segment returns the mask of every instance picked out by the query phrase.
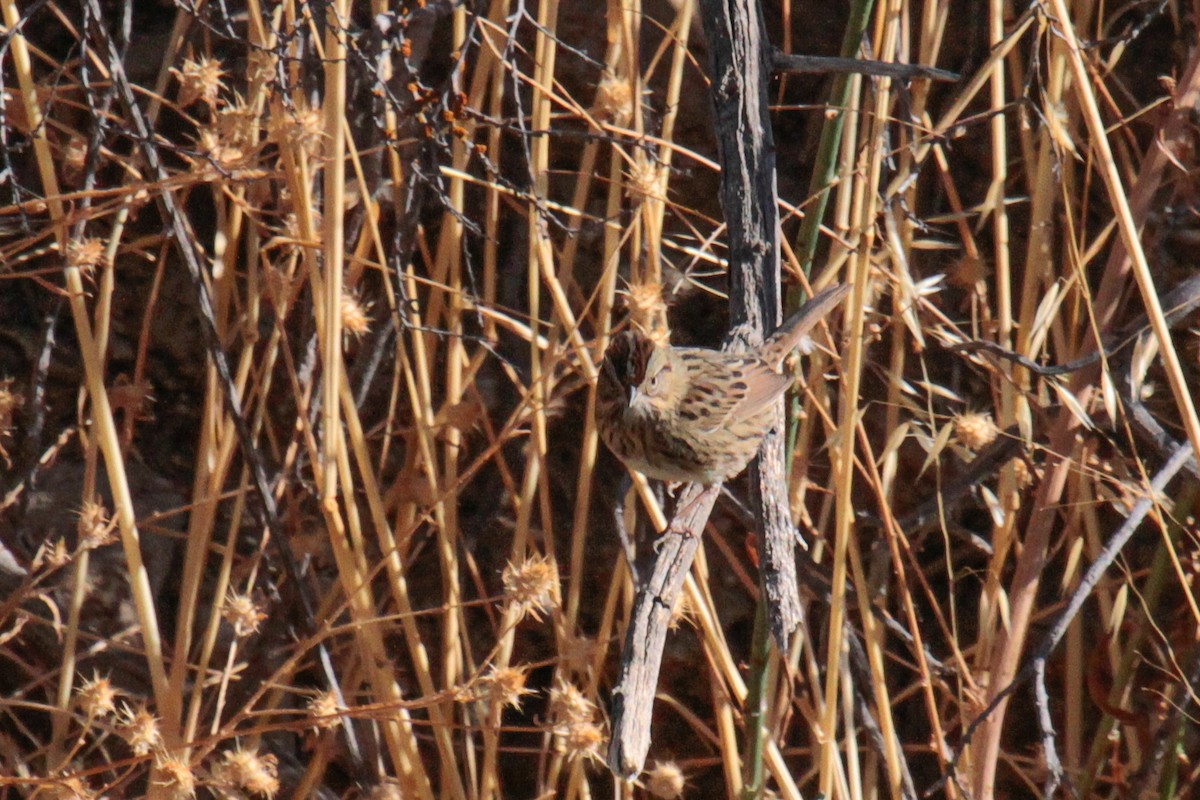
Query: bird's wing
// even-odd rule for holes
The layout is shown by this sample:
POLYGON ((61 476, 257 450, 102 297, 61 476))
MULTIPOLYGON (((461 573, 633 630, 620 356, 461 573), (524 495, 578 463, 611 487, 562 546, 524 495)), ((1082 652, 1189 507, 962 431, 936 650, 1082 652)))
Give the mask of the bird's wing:
MULTIPOLYGON (((699 355, 694 357, 690 370, 691 382, 680 405, 679 414, 686 421, 699 423, 704 433, 712 433, 722 428, 758 414, 783 394, 792 383, 793 378, 770 369, 762 360, 756 357, 728 357, 714 362, 699 355)), ((685 351, 683 355, 687 358, 692 355, 685 351)))

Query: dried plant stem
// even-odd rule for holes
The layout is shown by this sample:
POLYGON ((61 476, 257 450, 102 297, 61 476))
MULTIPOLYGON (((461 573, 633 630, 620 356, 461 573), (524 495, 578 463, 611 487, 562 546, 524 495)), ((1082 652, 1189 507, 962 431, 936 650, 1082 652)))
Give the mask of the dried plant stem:
MULTIPOLYGON (((852 493, 854 481, 854 431, 859 423, 858 398, 865 353, 862 338, 865 304, 871 280, 870 256, 873 244, 876 195, 874 188, 879 183, 882 154, 872 151, 882 147, 884 122, 890 100, 888 79, 881 79, 876 86, 874 115, 864 156, 866 197, 860 206, 858 256, 852 260, 854 267, 853 293, 849 302, 849 347, 844 364, 845 381, 842 390, 841 441, 835 461, 837 514, 833 564, 833 595, 830 607, 830 635, 826 659, 825 705, 822 723, 821 791, 826 794, 832 791, 837 740, 837 703, 845 612, 844 603, 848 551, 854 544, 852 493)), ((884 744, 890 794, 900 796, 901 770, 882 671, 882 655, 879 638, 871 635, 872 625, 870 609, 864 606, 860 610, 873 677, 884 744)), ((879 52, 887 57, 894 52, 897 30, 893 23, 883 28, 879 52)), ((861 588, 869 585, 860 569, 856 569, 856 582, 861 588)), ((866 592, 859 591, 860 604, 866 602, 866 592)))
MULTIPOLYGON (((1171 756, 1195 758, 1182 715, 1199 663, 1187 638, 1200 616, 1187 549, 1195 460, 1172 478, 1180 429, 1196 440, 1194 340, 1200 281, 1178 280, 1194 239, 1192 112, 1200 103, 1200 56, 1175 5, 983 2, 975 26, 946 3, 857 0, 833 16, 739 0, 453 5, 340 0, 315 11, 295 2, 199 3, 129 32, 136 5, 0 0, 4 92, 0 110, 0 474, 0 674, 9 694, 0 705, 0 771, 17 793, 188 795, 189 773, 206 793, 238 751, 279 773, 275 797, 334 793, 481 800, 520 795, 584 800, 657 794, 650 781, 683 778, 685 796, 897 798, 1063 794, 1060 783, 1184 796, 1199 781, 1171 756), (775 320, 775 234, 797 296, 833 280, 858 284, 840 337, 809 358, 789 488, 790 507, 768 500, 759 529, 805 532, 795 606, 787 607, 791 540, 738 538, 756 525, 735 503, 670 524, 645 478, 621 502, 622 522, 706 533, 700 542, 669 533, 655 569, 629 569, 606 514, 613 483, 594 419, 596 366, 617 324, 680 328, 673 339, 710 336, 709 303, 728 286, 734 325, 749 340, 775 320), (839 77, 823 108, 798 93, 805 48, 838 47, 893 70, 839 77), (71 512, 112 484, 116 545, 94 546, 71 512), (593 763, 614 687, 611 759, 623 777, 655 759, 645 782, 616 780, 593 763), (1005 674, 1030 685, 1037 725, 1007 716, 1005 674), (547 575, 537 619, 504 562, 547 575), (125 706, 162 727, 147 752, 129 735, 125 706), (725 54, 726 31, 763 14, 736 58, 725 54), (115 677, 117 715, 88 708, 115 677), (954 87, 914 64, 965 70, 954 87), (780 78, 757 96, 745 79, 756 71, 780 78), (1146 692, 1164 713, 1127 716, 1146 692), (761 603, 748 651, 749 604, 761 603), (707 111, 716 100, 717 159, 707 111), (1051 641, 1029 638, 1053 621, 1051 641)), ((757 486, 785 485, 772 441, 757 486)))
POLYGON ((1063 0, 1053 0, 1055 11, 1059 16, 1082 112, 1098 157, 1098 164, 1112 203, 1126 254, 1132 263, 1133 273, 1142 296, 1153 333, 1158 341, 1164 368, 1190 442, 1195 452, 1200 453, 1200 422, 1170 334, 1170 328, 1166 320, 1140 239, 1139 230, 1108 142, 1106 128, 1101 118, 1095 96, 1090 89, 1090 76, 1063 0))
MULTIPOLYGON (((1166 373, 1193 447, 1200 444, 1200 424, 1189 394, 1139 239, 1130 203, 1126 198, 1091 86, 1091 80, 1063 0, 1055 0, 1054 6, 1075 82, 1075 89, 1105 183, 1118 223, 1126 256, 1130 259, 1154 333, 1159 342, 1166 373)), ((998 647, 991 671, 993 694, 1008 684, 1014 676, 1047 548, 1052 510, 1065 485, 1069 461, 1059 458, 1043 479, 1034 516, 1027 531, 1024 549, 1018 562, 1012 585, 1018 590, 1010 592, 1010 633, 998 647)), ((974 787, 980 795, 990 796, 993 791, 1005 705, 1001 703, 976 736, 974 787)), ((1066 418, 1052 437, 1051 448, 1058 453, 1069 453, 1072 449, 1071 429, 1078 423, 1066 418)), ((1103 322, 1108 306, 1103 286, 1096 304, 1103 322)), ((1083 400, 1091 393, 1085 385, 1076 394, 1083 400)))
MULTIPOLYGON (((72 315, 83 361, 98 446, 104 457, 140 628, 155 697, 164 718, 163 736, 169 745, 177 744, 179 704, 169 691, 161 640, 149 579, 142 559, 131 494, 112 410, 104 383, 102 359, 85 304, 86 293, 78 266, 68 263, 64 270, 72 315)), ((18 32, 11 39, 12 62, 20 85, 25 114, 31 123, 36 159, 60 253, 65 252, 66 239, 65 216, 52 157, 33 79, 25 36, 18 32)), ((21 17, 13 0, 0 0, 5 24, 11 31, 20 28, 21 17)))
MULTIPOLYGON (((1000 45, 992 50, 988 58, 967 84, 958 91, 954 101, 938 119, 928 140, 915 148, 915 163, 921 164, 927 156, 930 148, 958 122, 962 114, 988 82, 994 65, 1003 61, 1020 42, 1025 33, 1036 21, 1036 17, 1032 11, 1027 11, 1011 29, 1000 45)), ((885 191, 885 195, 892 195, 892 186, 885 191)), ((893 179, 893 184, 897 183, 897 179, 893 179)))
MULTIPOLYGON (((55 770, 65 767, 68 763, 64 750, 70 719, 70 710, 75 682, 80 620, 89 582, 90 553, 84 549, 77 557, 73 569, 70 601, 63 644, 63 654, 58 691, 56 698, 59 712, 52 718, 52 736, 47 760, 55 770)), ((84 485, 85 497, 90 490, 94 495, 97 451, 94 445, 88 447, 84 485)))
POLYGON ((323 173, 324 200, 323 205, 323 282, 324 324, 321 329, 322 357, 322 407, 323 419, 320 462, 321 502, 327 507, 338 502, 337 464, 341 429, 338 396, 342 367, 342 324, 341 305, 343 289, 344 242, 345 164, 346 139, 343 120, 346 104, 346 74, 347 51, 343 32, 349 22, 350 0, 334 0, 327 6, 326 35, 323 67, 325 75, 324 120, 326 168, 323 173))
MULTIPOLYGON (((529 398, 532 406, 531 435, 526 451, 525 473, 518 498, 517 519, 511 562, 520 565, 529 551, 534 505, 540 490, 543 505, 549 500, 543 467, 548 447, 545 408, 550 386, 545 370, 549 358, 553 357, 553 348, 543 351, 538 345, 536 337, 531 337, 529 398)), ((550 121, 551 100, 547 93, 552 86, 558 42, 554 37, 559 7, 557 0, 551 0, 538 6, 538 29, 535 46, 535 68, 532 81, 530 125, 534 131, 548 130, 550 121)), ((530 319, 540 320, 541 280, 547 233, 535 202, 529 204, 527 217, 529 250, 527 272, 530 319)), ((481 773, 480 797, 484 800, 499 796, 499 784, 497 776, 498 736, 501 708, 493 706, 483 729, 484 752, 481 773)), ((536 199, 548 196, 549 137, 539 136, 530 145, 530 170, 534 180, 533 194, 536 199)), ((508 667, 512 656, 513 641, 519 610, 511 604, 506 610, 494 662, 497 668, 508 667)), ((553 531, 549 529, 549 514, 543 514, 543 535, 548 548, 553 546, 553 531)))
MULTIPOLYGON (((445 493, 438 501, 443 515, 437 534, 437 546, 442 574, 441 662, 443 687, 449 690, 462 682, 464 674, 476 671, 464 647, 462 568, 459 557, 462 535, 459 519, 459 470, 463 441, 462 431, 450 424, 443 430, 442 471, 441 485, 445 493)), ((462 248, 464 201, 464 184, 460 178, 450 178, 445 201, 448 207, 442 221, 436 253, 435 274, 446 278, 445 303, 442 319, 445 352, 444 407, 451 408, 462 402, 464 394, 464 365, 467 359, 463 336, 463 297, 467 290, 463 280, 462 248)), ((456 50, 465 44, 465 9, 459 5, 452 13, 452 43, 456 50)), ((457 769, 443 773, 456 797, 466 796, 457 769)), ((466 149, 463 141, 454 141, 451 159, 456 164, 465 165, 466 149)), ((439 717, 449 721, 455 718, 454 706, 447 700, 439 711, 439 717)), ((457 764, 452 750, 444 749, 441 754, 445 768, 451 769, 457 764)))
MULTIPOLYGON (((1113 665, 1111 683, 1107 699, 1108 709, 1120 708, 1124 704, 1135 667, 1141 658, 1141 650, 1144 642, 1151 632, 1148 628, 1156 610, 1160 607, 1162 596, 1172 571, 1168 545, 1164 540, 1156 551, 1144 585, 1139 594, 1147 615, 1123 641, 1119 662, 1113 665)), ((1078 786, 1081 796, 1089 796, 1098 780, 1102 780, 1103 757, 1111 748, 1110 734, 1117 725, 1117 718, 1106 710, 1092 736, 1092 744, 1086 763, 1079 764, 1082 770, 1078 786)), ((1072 631, 1078 626, 1072 625, 1072 631)))

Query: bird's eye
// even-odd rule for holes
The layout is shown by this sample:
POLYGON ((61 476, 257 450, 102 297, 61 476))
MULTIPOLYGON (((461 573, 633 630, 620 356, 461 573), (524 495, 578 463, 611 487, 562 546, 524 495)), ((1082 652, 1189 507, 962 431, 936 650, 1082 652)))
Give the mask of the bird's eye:
POLYGON ((653 395, 658 394, 665 384, 665 374, 667 370, 665 368, 657 371, 649 378, 646 384, 646 389, 647 393, 653 395))

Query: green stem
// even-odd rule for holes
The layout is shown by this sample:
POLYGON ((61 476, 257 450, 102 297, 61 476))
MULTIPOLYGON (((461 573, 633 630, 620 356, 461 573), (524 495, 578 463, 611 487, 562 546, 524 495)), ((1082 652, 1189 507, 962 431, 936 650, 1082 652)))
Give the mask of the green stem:
POLYGON ((743 763, 743 779, 742 800, 756 800, 764 795, 764 749, 767 715, 767 692, 770 685, 770 651, 772 643, 766 612, 765 594, 761 594, 755 616, 745 711, 746 754, 743 763))
MULTIPOLYGON (((836 175, 838 155, 844 128, 846 110, 850 96, 850 75, 840 74, 835 76, 828 104, 829 115, 823 126, 815 164, 809 187, 809 195, 814 198, 807 210, 800 229, 795 250, 805 277, 809 275, 817 247, 819 227, 827 207, 832 183, 836 175)), ((841 56, 849 58, 856 55, 867 27, 875 0, 858 0, 851 11, 841 48, 841 56)), ((803 298, 799 287, 794 287, 789 291, 788 308, 798 308, 803 298)))
MULTIPOLYGON (((832 183, 836 175, 838 154, 844 128, 846 111, 850 95, 850 75, 840 74, 835 76, 827 108, 831 111, 823 126, 813 173, 809 184, 809 196, 814 198, 803 218, 795 249, 803 275, 809 277, 819 238, 819 228, 827 207, 832 183)), ((867 27, 874 0, 857 0, 851 10, 841 48, 841 57, 852 57, 856 55, 867 27)), ((790 465, 798 433, 799 398, 793 391, 789 405, 786 451, 790 465)), ((794 284, 788 288, 785 300, 785 319, 791 310, 798 309, 805 299, 803 288, 794 284)))
MULTIPOLYGON (((768 706, 767 693, 770 686, 770 655, 772 643, 765 605, 766 592, 762 590, 755 616, 746 704, 745 758, 743 762, 743 800, 756 800, 764 794, 764 741, 768 706)), ((820 223, 827 208, 831 185, 836 174, 838 152, 840 147, 850 92, 849 75, 837 75, 834 80, 828 107, 834 112, 823 125, 816 163, 808 192, 815 197, 803 220, 796 249, 803 273, 808 277, 816 250, 820 223)), ((852 57, 856 54, 866 30, 874 0, 857 0, 853 6, 843 39, 841 56, 852 57)), ((791 465, 798 429, 799 400, 793 392, 790 408, 786 449, 787 463, 791 465)), ((796 309, 805 300, 799 286, 788 289, 785 308, 796 309)))

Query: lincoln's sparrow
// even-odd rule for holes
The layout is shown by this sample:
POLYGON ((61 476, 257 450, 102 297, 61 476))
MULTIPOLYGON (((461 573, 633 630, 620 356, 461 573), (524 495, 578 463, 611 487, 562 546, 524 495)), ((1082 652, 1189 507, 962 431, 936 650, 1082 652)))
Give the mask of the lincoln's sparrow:
POLYGON ((598 428, 610 450, 626 464, 654 479, 715 485, 740 473, 754 456, 773 419, 773 406, 794 380, 782 370, 784 360, 798 346, 803 336, 847 295, 849 287, 841 284, 820 292, 786 322, 754 353, 737 354, 707 349, 658 346, 634 329, 615 336, 606 352, 599 378, 596 409, 598 428))

